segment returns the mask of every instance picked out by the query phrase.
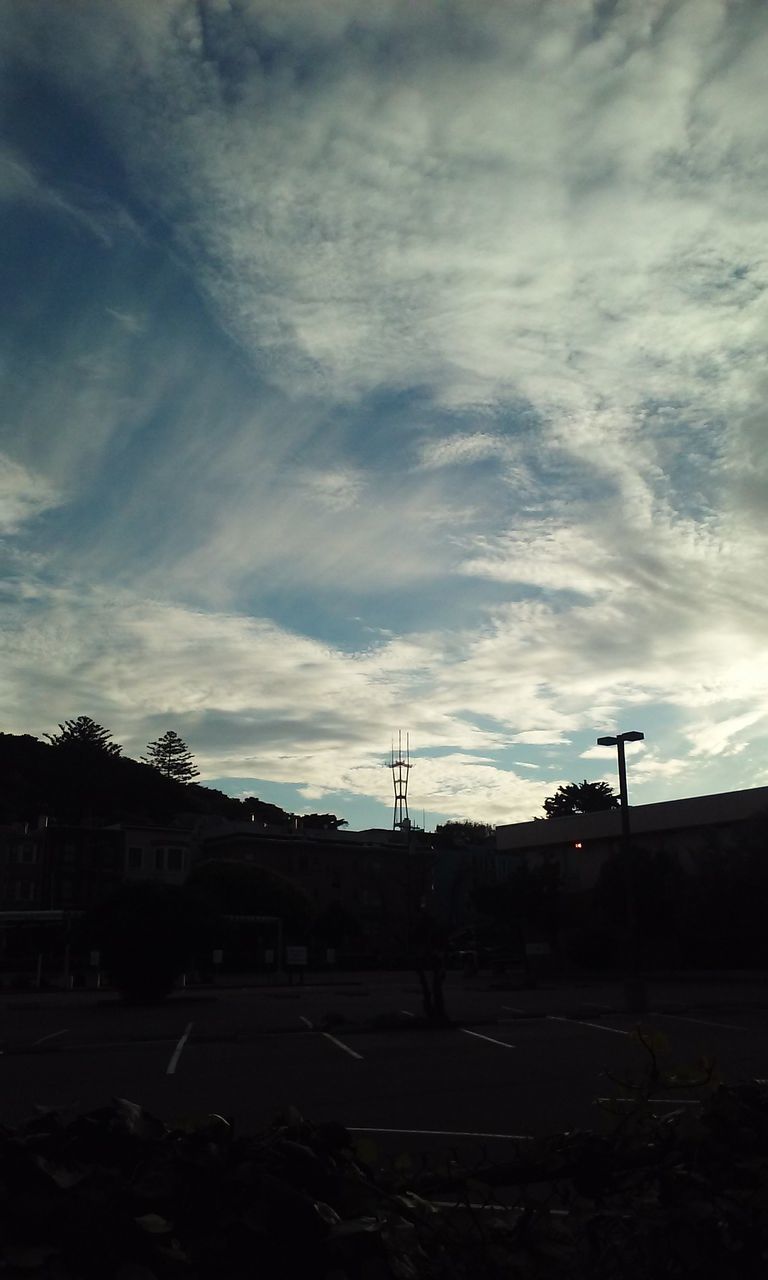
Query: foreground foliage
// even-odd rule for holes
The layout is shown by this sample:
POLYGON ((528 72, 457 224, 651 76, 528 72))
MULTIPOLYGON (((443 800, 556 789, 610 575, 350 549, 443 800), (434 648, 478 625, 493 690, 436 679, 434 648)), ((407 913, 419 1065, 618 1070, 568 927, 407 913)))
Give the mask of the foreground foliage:
POLYGON ((686 1071, 661 1069, 658 1041, 641 1035, 649 1066, 640 1083, 621 1082, 625 1100, 608 1108, 606 1133, 572 1132, 521 1145, 514 1161, 466 1169, 425 1156, 418 1164, 405 1154, 385 1164, 338 1123, 313 1125, 291 1108, 262 1134, 238 1137, 230 1119, 215 1115, 168 1125, 123 1098, 89 1114, 73 1116, 48 1111, 18 1129, 0 1129, 0 1266, 4 1277, 30 1276, 40 1280, 164 1280, 234 1280, 255 1275, 293 1275, 324 1280, 467 1280, 474 1276, 632 1280, 713 1275, 744 1280, 764 1275, 768 1256, 768 1090, 763 1081, 727 1086, 717 1083, 711 1063, 686 1071), (648 1100, 658 1088, 689 1090, 695 1085, 704 1090, 700 1103, 658 1118, 648 1100))

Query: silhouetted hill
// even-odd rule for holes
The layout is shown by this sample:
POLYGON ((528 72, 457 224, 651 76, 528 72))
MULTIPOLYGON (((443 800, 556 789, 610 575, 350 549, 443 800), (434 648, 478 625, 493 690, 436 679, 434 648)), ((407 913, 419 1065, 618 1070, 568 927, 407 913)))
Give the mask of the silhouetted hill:
POLYGON ((126 821, 170 822, 176 814, 215 815, 228 818, 260 821, 272 824, 289 824, 290 816, 278 807, 250 797, 245 803, 199 784, 184 784, 166 778, 154 768, 131 759, 73 743, 65 747, 49 745, 31 736, 0 733, 0 824, 21 821, 35 822, 42 815, 63 823, 108 823, 126 821))

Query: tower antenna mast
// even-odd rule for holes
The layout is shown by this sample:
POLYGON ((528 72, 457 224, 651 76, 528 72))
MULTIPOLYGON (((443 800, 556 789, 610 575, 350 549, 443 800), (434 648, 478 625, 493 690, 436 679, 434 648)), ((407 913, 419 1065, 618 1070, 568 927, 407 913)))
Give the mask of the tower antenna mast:
POLYGON ((402 732, 399 730, 397 756, 393 742, 391 750, 391 758, 389 767, 392 771, 394 792, 393 825, 394 830, 409 830, 410 826, 407 797, 409 772, 412 766, 410 760, 409 733, 406 733, 406 742, 405 753, 403 753, 402 732))

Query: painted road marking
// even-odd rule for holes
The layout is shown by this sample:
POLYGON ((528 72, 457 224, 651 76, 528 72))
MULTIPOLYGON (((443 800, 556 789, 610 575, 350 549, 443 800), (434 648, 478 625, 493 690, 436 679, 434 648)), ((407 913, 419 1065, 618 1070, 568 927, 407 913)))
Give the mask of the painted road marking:
POLYGON ((193 1022, 188 1023, 184 1033, 177 1044, 166 1069, 166 1074, 174 1074, 181 1054, 193 1027, 193 1022))
MULTIPOLYGON (((464 1210, 467 1206, 473 1210, 491 1211, 497 1214, 504 1213, 522 1216, 526 1211, 522 1206, 508 1206, 498 1201, 482 1202, 473 1202, 460 1199, 447 1201, 430 1199, 429 1203, 439 1208, 464 1210)), ((545 1211, 551 1216, 570 1216, 570 1211, 559 1209, 550 1209, 545 1211)))
POLYGON ((523 1134, 507 1134, 466 1131, 450 1131, 398 1128, 385 1128, 345 1126, 352 1132, 405 1134, 429 1136, 478 1138, 520 1141, 535 1140, 533 1135, 523 1134))
POLYGON ((555 1015, 546 1015, 548 1020, 554 1020, 570 1024, 582 1025, 596 1029, 626 1036, 631 1033, 626 1031, 583 1020, 555 1015))
POLYGON ((516 1046, 500 1041, 489 1036, 466 1029, 461 1028, 464 1034, 467 1034, 482 1039, 509 1049, 514 1049, 516 1046))
POLYGON ((653 1014, 650 1016, 658 1016, 675 1020, 680 1020, 700 1025, 721 1029, 726 1029, 738 1031, 749 1031, 749 1028, 732 1024, 725 1024, 681 1015, 661 1014, 653 1014))
POLYGON ((412 1012, 406 1009, 401 1009, 400 1012, 405 1015, 409 1017, 414 1018, 416 1015, 412 1012))
POLYGON ((41 1044, 45 1041, 65 1034, 70 1030, 66 1027, 65 1029, 45 1035, 33 1042, 32 1047, 41 1044))
POLYGON ((620 1103, 633 1104, 639 1101, 647 1101, 654 1104, 675 1105, 673 1106, 688 1105, 701 1105, 699 1100, 678 1098, 674 1099, 656 1098, 652 1098, 645 1100, 621 1097, 617 1098, 603 1097, 599 1097, 594 1100, 599 1103, 620 1103))
POLYGON ((141 1039, 125 1041, 78 1042, 74 1042, 67 1046, 67 1051, 74 1052, 85 1050, 121 1048, 127 1048, 137 1046, 156 1045, 177 1044, 175 1037, 153 1039, 141 1039))
POLYGON ((299 1020, 302 1021, 311 1031, 313 1028, 313 1024, 311 1020, 302 1015, 299 1015, 299 1020))
POLYGON ((338 1047, 356 1059, 362 1060, 363 1056, 352 1049, 334 1036, 327 1032, 322 1032, 323 1036, 333 1043, 338 1047))
POLYGON ((511 1006, 502 1005, 501 1007, 506 1011, 508 1011, 520 1014, 527 1014, 528 1010, 517 1007, 511 1006))

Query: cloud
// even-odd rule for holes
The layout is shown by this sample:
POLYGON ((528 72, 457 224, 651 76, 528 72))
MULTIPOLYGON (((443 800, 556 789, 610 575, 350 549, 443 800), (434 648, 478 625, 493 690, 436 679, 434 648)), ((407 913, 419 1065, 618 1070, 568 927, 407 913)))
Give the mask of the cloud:
POLYGON ((507 759, 514 744, 559 747, 557 767, 609 724, 666 716, 667 755, 637 757, 637 783, 688 782, 680 761, 721 761, 764 739, 768 689, 764 669, 767 464, 764 353, 768 281, 761 98, 768 34, 759 6, 703 0, 648 5, 516 4, 462 0, 440 8, 403 2, 245 0, 237 5, 117 0, 105 11, 42 2, 8 7, 8 92, 21 65, 88 118, 98 104, 98 135, 147 224, 138 231, 114 187, 100 206, 88 184, 64 181, 34 150, 8 152, 2 172, 8 202, 45 214, 58 269, 18 311, 6 361, 3 521, 40 553, 30 516, 57 506, 56 530, 35 595, 35 626, 21 604, 9 650, 19 680, 9 694, 19 729, 96 707, 137 750, 170 717, 195 741, 208 776, 251 776, 301 784, 315 798, 331 785, 380 796, 378 752, 401 723, 441 759, 418 762, 425 806, 490 818, 540 809, 540 789, 507 759), (350 635, 326 645, 310 634, 318 614, 336 638, 354 615, 372 647, 350 635))
POLYGON ((36 206, 62 218, 79 229, 83 229, 103 245, 111 248, 115 235, 129 231, 136 236, 140 234, 138 226, 127 211, 102 193, 85 190, 62 191, 42 176, 10 147, 4 146, 0 151, 0 202, 15 202, 25 205, 36 206))
POLYGON ((511 24, 506 7, 458 3, 449 15, 405 6, 340 5, 321 30, 312 5, 296 5, 289 21, 277 5, 257 2, 218 12, 207 21, 181 1, 160 8, 132 2, 112 6, 109 25, 96 14, 76 53, 64 38, 60 73, 100 88, 104 113, 148 199, 169 214, 228 321, 257 359, 288 385, 300 381, 342 397, 382 385, 430 384, 445 403, 489 403, 513 394, 560 418, 586 413, 597 434, 605 407, 613 433, 616 408, 637 414, 645 401, 703 401, 722 409, 745 387, 745 356, 759 349, 765 278, 756 176, 763 143, 743 84, 755 81, 768 36, 744 6, 737 14, 722 4, 663 6, 657 22, 648 23, 641 6, 629 6, 597 27, 590 4, 542 14, 539 4, 521 3, 511 24), (749 186, 752 194, 737 202, 732 193, 749 186))
POLYGON ((687 734, 692 744, 692 756, 725 756, 741 753, 749 744, 749 739, 744 737, 744 731, 751 729, 757 733, 761 725, 764 732, 768 719, 768 706, 763 702, 761 706, 721 720, 711 719, 704 723, 694 724, 688 729, 687 734))
POLYGON ((0 533, 9 534, 16 533, 22 525, 44 511, 54 507, 63 499, 44 478, 0 452, 0 533))
POLYGON ((467 434, 458 434, 442 439, 432 439, 422 445, 420 453, 420 465, 426 469, 434 469, 456 465, 464 465, 495 458, 507 459, 514 454, 514 445, 506 437, 480 432, 467 434))
POLYGON ((558 733, 551 730, 526 730, 512 736, 511 741, 519 744, 540 745, 559 745, 568 743, 572 740, 558 733))

